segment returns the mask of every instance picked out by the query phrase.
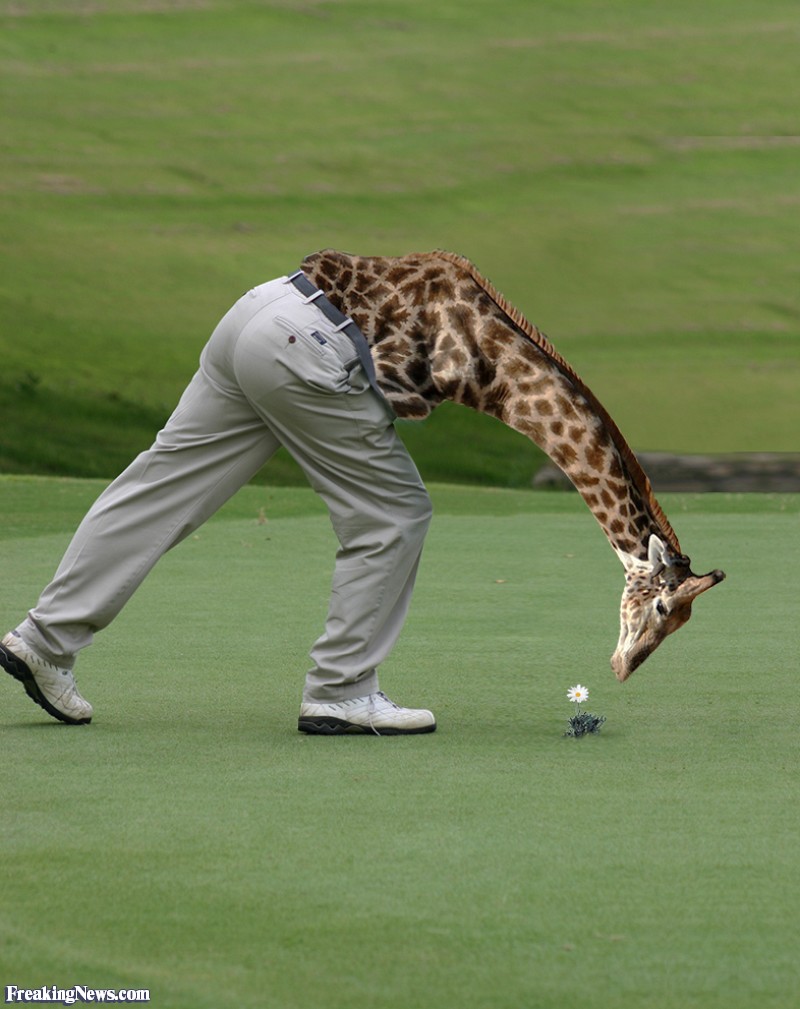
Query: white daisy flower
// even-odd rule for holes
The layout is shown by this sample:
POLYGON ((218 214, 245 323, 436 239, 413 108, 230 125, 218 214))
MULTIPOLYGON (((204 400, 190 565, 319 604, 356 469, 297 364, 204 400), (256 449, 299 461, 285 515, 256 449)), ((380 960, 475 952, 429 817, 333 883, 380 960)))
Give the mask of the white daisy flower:
POLYGON ((588 689, 580 684, 570 688, 567 693, 568 699, 572 702, 580 704, 588 700, 589 693, 588 689))

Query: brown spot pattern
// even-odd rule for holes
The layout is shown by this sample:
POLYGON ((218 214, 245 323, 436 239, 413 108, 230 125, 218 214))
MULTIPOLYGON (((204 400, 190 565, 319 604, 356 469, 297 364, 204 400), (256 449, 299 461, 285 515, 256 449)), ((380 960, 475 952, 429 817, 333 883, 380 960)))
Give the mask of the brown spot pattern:
POLYGON ((674 545, 677 541, 643 478, 636 462, 607 414, 543 335, 481 279, 469 262, 447 253, 424 253, 394 258, 352 256, 329 249, 306 258, 302 270, 359 326, 371 345, 377 373, 398 416, 412 419, 426 416, 442 399, 450 399, 503 420, 540 446, 568 474, 615 547, 643 557, 649 532, 657 532, 674 545))

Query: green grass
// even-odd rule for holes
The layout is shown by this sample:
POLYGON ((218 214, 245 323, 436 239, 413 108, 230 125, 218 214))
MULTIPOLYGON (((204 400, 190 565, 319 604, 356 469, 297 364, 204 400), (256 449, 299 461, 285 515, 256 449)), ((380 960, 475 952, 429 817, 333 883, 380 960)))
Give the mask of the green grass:
MULTIPOLYGON (((787 1009, 800 1000, 797 976, 796 628, 798 499, 787 496, 665 496, 664 505, 697 569, 725 568, 729 580, 696 603, 694 619, 621 688, 609 672, 622 573, 578 496, 433 485, 436 510, 410 621, 382 677, 391 696, 436 710, 440 731, 422 739, 306 739, 294 727, 307 650, 322 626, 334 543, 322 505, 306 490, 285 458, 266 471, 272 486, 249 487, 159 566, 116 623, 81 657, 77 678, 98 712, 91 727, 51 724, 10 679, 3 686, 0 828, 0 984, 152 988, 152 1005, 174 1009, 462 1006, 466 1009, 787 1009), (589 709, 609 719, 597 737, 565 740, 568 686, 589 684, 589 709)), ((111 477, 150 441, 179 395, 216 320, 242 291, 326 245, 376 255, 445 247, 468 255, 557 345, 608 407, 635 449, 691 451, 795 450, 800 415, 796 46, 800 15, 791 0, 536 3, 399 0, 325 2, 10 0, 0 6, 0 69, 4 77, 0 177, 0 471, 111 477)), ((0 608, 6 629, 32 604, 101 482, 0 477, 0 608)), ((445 406, 427 424, 400 429, 426 479, 526 486, 541 457, 526 441, 486 418, 445 406)))
MULTIPOLYGON (((646 5, 633 0, 577 0, 568 4, 507 2, 438 3, 409 0, 256 3, 237 0, 141 4, 126 0, 30 0, 0 5, 0 58, 5 90, 0 181, 0 470, 111 476, 150 440, 188 380, 207 334, 232 301, 251 284, 294 268, 304 254, 324 246, 385 255, 443 246, 468 255, 556 344, 605 403, 635 449, 688 451, 794 450, 798 425, 800 287, 796 274, 800 177, 797 171, 795 51, 800 16, 793 0, 719 0, 646 5)), ((541 459, 523 439, 462 409, 407 432, 426 478, 525 485, 541 459)), ((283 462, 270 478, 297 481, 297 471, 283 462)))
MULTIPOLYGON (((440 720, 435 736, 401 739, 309 739, 294 730, 307 649, 322 625, 334 542, 323 507, 307 489, 249 487, 160 564, 118 619, 79 660, 78 683, 97 708, 93 725, 74 729, 49 721, 10 680, 3 685, 3 749, 0 980, 1 984, 151 988, 153 1006, 177 1009, 370 1005, 382 1009, 458 1005, 470 1009, 564 1009, 786 1009, 798 1001, 796 931, 800 868, 797 844, 796 566, 790 546, 797 541, 800 500, 792 496, 665 496, 663 503, 698 571, 723 566, 729 580, 696 602, 694 619, 622 687, 607 668, 615 638, 621 570, 578 496, 435 485, 435 513, 408 627, 383 672, 383 686, 404 703, 431 705, 440 720), (578 681, 590 686, 589 710, 608 717, 600 735, 566 740, 567 688, 578 681)), ((101 482, 0 477, 0 608, 9 627, 34 600, 101 482)))

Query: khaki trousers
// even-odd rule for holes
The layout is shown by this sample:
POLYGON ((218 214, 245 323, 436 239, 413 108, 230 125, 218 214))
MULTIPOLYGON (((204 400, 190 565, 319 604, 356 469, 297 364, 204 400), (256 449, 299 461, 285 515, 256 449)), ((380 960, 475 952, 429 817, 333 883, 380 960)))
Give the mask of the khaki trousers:
POLYGON ((376 667, 390 652, 403 626, 431 513, 430 502, 416 468, 392 425, 394 417, 388 404, 370 388, 351 342, 284 277, 257 287, 242 297, 220 322, 202 353, 199 369, 152 447, 140 455, 99 497, 79 527, 53 579, 18 630, 31 647, 59 665, 71 667, 78 652, 117 615, 160 557, 201 525, 284 444, 326 503, 339 544, 325 631, 313 646, 303 699, 334 702, 378 690, 376 667))

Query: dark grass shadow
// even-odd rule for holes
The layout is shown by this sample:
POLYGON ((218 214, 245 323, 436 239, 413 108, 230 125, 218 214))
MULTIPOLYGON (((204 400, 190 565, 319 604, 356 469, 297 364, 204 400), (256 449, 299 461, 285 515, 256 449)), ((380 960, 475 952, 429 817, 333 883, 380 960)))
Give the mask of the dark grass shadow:
POLYGON ((55 729, 60 730, 77 730, 90 728, 89 724, 82 724, 76 725, 65 723, 54 719, 49 721, 14 722, 0 725, 0 732, 4 733, 12 731, 51 730, 55 729))

